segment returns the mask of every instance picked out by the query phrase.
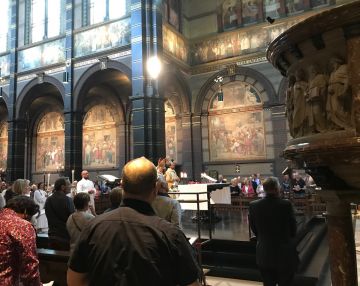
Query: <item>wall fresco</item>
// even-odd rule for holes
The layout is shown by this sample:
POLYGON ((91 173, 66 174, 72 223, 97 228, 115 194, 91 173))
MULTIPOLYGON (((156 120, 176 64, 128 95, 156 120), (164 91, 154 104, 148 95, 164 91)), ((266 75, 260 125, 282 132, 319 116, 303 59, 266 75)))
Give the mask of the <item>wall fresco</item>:
POLYGON ((131 44, 130 43, 130 17, 122 20, 105 25, 100 26, 89 30, 77 33, 74 36, 74 51, 75 57, 85 56, 93 53, 127 45, 131 44))
POLYGON ((89 110, 85 116, 83 130, 83 166, 87 168, 111 168, 116 166, 117 162, 117 149, 116 123, 108 105, 97 105, 89 110))
POLYGON ((178 59, 182 61, 187 63, 188 61, 188 52, 189 50, 187 45, 185 41, 181 36, 174 32, 168 27, 165 25, 163 25, 163 46, 164 50, 165 50, 178 59))
POLYGON ((0 123, 0 168, 2 169, 6 169, 7 167, 7 161, 8 143, 8 123, 5 121, 4 121, 0 123))
POLYGON ((50 42, 23 50, 20 50, 18 54, 19 59, 18 60, 18 71, 20 72, 42 67, 45 66, 60 63, 65 61, 65 38, 50 42))
POLYGON ((210 161, 218 161, 264 159, 266 157, 265 146, 265 135, 263 119, 262 103, 256 89, 252 86, 243 82, 232 82, 224 85, 222 89, 224 97, 224 101, 218 101, 216 92, 209 106, 209 141, 210 161))
POLYGON ((42 117, 42 118, 39 122, 37 129, 37 140, 36 149, 35 170, 38 171, 55 171, 64 168, 64 147, 65 143, 64 126, 64 122, 63 115, 57 112, 50 112, 42 117))

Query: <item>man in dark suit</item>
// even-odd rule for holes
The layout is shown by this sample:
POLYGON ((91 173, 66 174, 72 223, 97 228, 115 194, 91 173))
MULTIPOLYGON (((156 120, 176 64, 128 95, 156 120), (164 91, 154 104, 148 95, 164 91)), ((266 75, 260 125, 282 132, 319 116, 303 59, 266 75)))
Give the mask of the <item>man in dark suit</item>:
POLYGON ((293 240, 296 234, 296 223, 293 208, 290 202, 279 198, 280 186, 278 179, 274 177, 270 177, 263 182, 263 187, 266 194, 265 198, 254 201, 250 204, 249 211, 249 218, 250 226, 257 238, 256 253, 256 260, 263 279, 264 286, 292 286, 294 276, 298 262, 298 256, 293 240))

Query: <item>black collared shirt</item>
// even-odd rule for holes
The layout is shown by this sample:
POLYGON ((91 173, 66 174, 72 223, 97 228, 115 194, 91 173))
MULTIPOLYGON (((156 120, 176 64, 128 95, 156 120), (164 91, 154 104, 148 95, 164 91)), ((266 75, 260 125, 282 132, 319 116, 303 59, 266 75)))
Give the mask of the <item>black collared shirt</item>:
POLYGON ((72 199, 65 194, 64 192, 60 191, 54 191, 52 195, 46 200, 45 207, 45 211, 48 222, 49 229, 48 233, 50 238, 61 238, 66 240, 70 240, 70 238, 66 227, 66 223, 69 216, 75 211, 72 199))
POLYGON ((96 217, 83 231, 69 263, 69 267, 75 272, 88 273, 89 285, 126 285, 130 286, 145 285, 186 285, 195 281, 198 277, 198 267, 190 245, 180 229, 155 215, 154 211, 148 203, 142 201, 125 198, 120 208, 96 217))

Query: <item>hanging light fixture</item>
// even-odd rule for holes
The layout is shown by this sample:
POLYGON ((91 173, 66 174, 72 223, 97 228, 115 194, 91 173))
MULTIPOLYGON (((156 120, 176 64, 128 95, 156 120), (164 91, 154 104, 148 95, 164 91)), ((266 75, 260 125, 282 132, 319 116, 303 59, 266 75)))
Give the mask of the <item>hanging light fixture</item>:
POLYGON ((223 77, 221 76, 217 76, 214 80, 214 82, 219 84, 219 89, 217 93, 217 99, 219 102, 223 102, 224 101, 224 97, 222 87, 223 77))

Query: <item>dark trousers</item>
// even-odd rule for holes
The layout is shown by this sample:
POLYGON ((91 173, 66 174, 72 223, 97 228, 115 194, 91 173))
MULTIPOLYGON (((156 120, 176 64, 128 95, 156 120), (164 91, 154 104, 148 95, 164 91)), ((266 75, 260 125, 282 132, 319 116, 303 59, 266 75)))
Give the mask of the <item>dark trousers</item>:
POLYGON ((275 285, 282 286, 292 286, 293 284, 294 276, 294 272, 292 271, 286 271, 283 269, 279 269, 273 268, 275 269, 267 268, 260 268, 260 270, 263 280, 263 285, 266 286, 277 286, 275 285))

